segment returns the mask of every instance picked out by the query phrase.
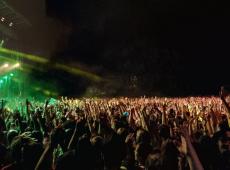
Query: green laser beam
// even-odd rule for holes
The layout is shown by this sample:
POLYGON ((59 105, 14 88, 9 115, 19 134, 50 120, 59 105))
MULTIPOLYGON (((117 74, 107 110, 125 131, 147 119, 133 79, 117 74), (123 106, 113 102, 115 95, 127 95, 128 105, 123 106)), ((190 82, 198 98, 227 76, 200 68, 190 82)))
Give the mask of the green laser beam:
MULTIPOLYGON (((78 68, 58 63, 55 63, 53 67, 67 72, 75 75, 79 75, 83 77, 85 77, 93 81, 100 82, 98 81, 102 81, 102 78, 99 76, 95 74, 85 71, 82 70, 78 68)), ((34 55, 28 54, 23 53, 8 49, 4 48, 1 47, 0 50, 0 56, 2 52, 3 55, 10 55, 19 56, 19 57, 27 59, 32 61, 35 62, 42 64, 48 64, 49 62, 50 61, 46 58, 34 55)), ((27 67, 32 67, 28 65, 27 65, 27 67)), ((31 66, 34 68, 36 67, 31 66)))
POLYGON ((4 54, 10 54, 15 56, 19 56, 20 57, 25 58, 32 61, 45 64, 48 63, 49 60, 45 58, 34 55, 28 54, 23 53, 8 49, 4 48, 0 48, 0 52, 4 54))
POLYGON ((82 75, 80 76, 86 77, 91 80, 98 82, 102 80, 102 78, 96 75, 82 70, 75 68, 71 67, 61 64, 57 64, 59 63, 55 64, 55 68, 61 69, 69 73, 77 75, 82 75))

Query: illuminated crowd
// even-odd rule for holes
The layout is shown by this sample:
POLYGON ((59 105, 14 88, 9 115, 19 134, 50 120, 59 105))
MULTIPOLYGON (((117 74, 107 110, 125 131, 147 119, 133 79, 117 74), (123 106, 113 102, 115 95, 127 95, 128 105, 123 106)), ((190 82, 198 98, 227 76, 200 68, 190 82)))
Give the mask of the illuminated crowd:
POLYGON ((143 97, 137 98, 128 98, 124 97, 116 98, 93 98, 71 99, 64 97, 57 99, 49 99, 43 103, 32 100, 33 99, 24 101, 14 100, 13 104, 4 104, 3 100, 1 104, 0 123, 0 169, 34 169, 38 170, 53 169, 112 170, 124 169, 131 170, 137 170, 141 169, 152 170, 187 170, 191 169, 198 170, 202 169, 213 170, 225 170, 230 169, 230 144, 229 113, 228 97, 221 91, 220 96, 176 98, 143 97))

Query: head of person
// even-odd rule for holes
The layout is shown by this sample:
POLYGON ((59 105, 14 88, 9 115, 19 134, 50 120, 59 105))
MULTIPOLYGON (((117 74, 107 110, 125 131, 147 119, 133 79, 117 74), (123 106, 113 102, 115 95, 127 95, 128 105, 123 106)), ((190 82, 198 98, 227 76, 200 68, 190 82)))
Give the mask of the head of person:
POLYGON ((160 131, 159 134, 160 132, 160 136, 163 140, 167 140, 170 136, 170 130, 169 126, 165 125, 163 125, 160 127, 160 131))
POLYGON ((139 143, 141 144, 137 144, 137 145, 134 152, 135 158, 135 159, 139 164, 144 165, 145 165, 145 162, 148 156, 152 149, 150 145, 143 143, 139 143))
POLYGON ((92 156, 93 160, 92 158, 93 161, 92 162, 96 170, 97 169, 103 169, 103 165, 104 166, 102 153, 103 149, 103 138, 99 136, 96 136, 92 137, 90 141, 91 141, 93 151, 92 152, 92 156))
POLYGON ((16 136, 12 141, 11 146, 10 144, 10 149, 12 157, 16 163, 21 165, 25 169, 34 169, 36 164, 38 161, 43 151, 43 149, 42 145, 37 144, 35 139, 28 136, 16 136))
POLYGON ((90 137, 86 134, 85 134, 81 136, 78 141, 76 149, 76 155, 78 166, 79 168, 88 169, 92 169, 93 164, 92 163, 93 159, 92 161, 93 155, 93 149, 92 145, 90 141, 90 137))
POLYGON ((221 169, 225 170, 230 169, 230 130, 226 130, 228 131, 225 131, 223 135, 220 138, 218 142, 219 150, 221 154, 220 157, 220 165, 219 163, 220 169, 221 169))
POLYGON ((43 139, 43 135, 42 132, 38 131, 36 131, 36 130, 32 132, 32 137, 36 139, 38 143, 42 143, 43 139))
POLYGON ((151 140, 150 134, 145 130, 141 129, 139 129, 136 134, 136 142, 137 144, 142 143, 149 144, 151 140))
POLYGON ((146 170, 162 170, 162 164, 163 160, 162 159, 162 155, 160 150, 157 150, 153 152, 154 153, 149 154, 145 162, 145 166, 146 170))
POLYGON ((220 121, 219 126, 220 130, 224 131, 229 129, 229 127, 228 120, 226 115, 222 115, 221 119, 221 123, 220 121))
POLYGON ((226 152, 230 152, 230 130, 225 131, 224 133, 220 138, 218 142, 219 150, 221 153, 226 152))
POLYGON ((7 142, 9 146, 14 138, 15 137, 19 134, 18 131, 14 130, 9 130, 7 134, 7 142))

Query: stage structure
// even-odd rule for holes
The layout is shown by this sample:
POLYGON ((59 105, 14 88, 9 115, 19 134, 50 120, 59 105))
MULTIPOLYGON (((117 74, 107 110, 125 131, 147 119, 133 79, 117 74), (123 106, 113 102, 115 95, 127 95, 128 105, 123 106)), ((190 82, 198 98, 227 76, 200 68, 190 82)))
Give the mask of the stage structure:
POLYGON ((0 0, 0 32, 2 40, 6 41, 10 39, 17 39, 17 37, 16 30, 25 28, 26 27, 31 26, 30 22, 21 14, 18 12, 12 7, 4 1, 2 0, 0 0))
MULTIPOLYGON (((22 96, 24 91, 23 87, 23 83, 24 78, 22 69, 21 64, 22 63, 21 58, 19 55, 5 55, 4 53, 0 53, 0 98, 6 98, 18 96, 22 96)), ((27 19, 21 14, 3 0, 0 0, 0 50, 4 49, 4 48, 8 43, 12 43, 13 42, 17 43, 17 31, 19 31, 31 25, 27 19)))

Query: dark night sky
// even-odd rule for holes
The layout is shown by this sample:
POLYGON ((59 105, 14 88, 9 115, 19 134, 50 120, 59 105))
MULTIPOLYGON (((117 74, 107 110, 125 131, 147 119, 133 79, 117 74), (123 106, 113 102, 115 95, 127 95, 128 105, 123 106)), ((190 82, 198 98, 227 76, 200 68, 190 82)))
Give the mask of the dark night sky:
POLYGON ((89 68, 98 68, 93 70, 99 75, 113 77, 113 81, 118 82, 122 82, 117 89, 117 94, 127 90, 130 83, 135 85, 139 88, 135 93, 141 95, 146 94, 153 95, 157 93, 161 93, 167 95, 192 95, 215 94, 218 88, 221 84, 229 84, 230 80, 228 76, 228 66, 230 30, 228 22, 229 20, 229 9, 227 5, 217 1, 189 1, 189 2, 178 0, 171 1, 145 0, 146 1, 128 0, 48 0, 42 4, 37 1, 30 3, 31 7, 22 3, 20 4, 15 2, 15 5, 24 16, 28 16, 33 25, 24 41, 27 45, 25 49, 36 54, 43 54, 49 57, 54 61, 58 60, 67 63, 81 63, 89 68), (37 42, 31 43, 35 38, 37 42), (132 80, 135 75, 137 80, 132 80))

